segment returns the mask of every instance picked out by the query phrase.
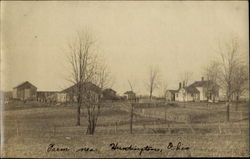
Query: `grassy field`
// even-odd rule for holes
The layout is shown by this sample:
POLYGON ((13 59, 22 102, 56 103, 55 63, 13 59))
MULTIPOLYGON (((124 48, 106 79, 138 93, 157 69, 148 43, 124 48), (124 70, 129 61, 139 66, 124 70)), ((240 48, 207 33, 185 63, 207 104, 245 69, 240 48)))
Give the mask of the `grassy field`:
POLYGON ((237 112, 232 110, 231 117, 232 121, 228 123, 225 120, 225 113, 224 104, 188 103, 183 106, 181 102, 174 106, 163 106, 155 108, 144 108, 144 115, 139 107, 137 113, 135 111, 133 126, 133 134, 130 134, 129 124, 130 120, 129 103, 105 103, 102 109, 98 122, 95 135, 91 136, 85 134, 87 125, 85 118, 84 108, 82 111, 81 126, 75 126, 75 114, 76 112, 75 105, 49 105, 42 103, 31 102, 33 103, 11 102, 6 105, 3 112, 4 124, 4 134, 0 134, 4 136, 4 145, 2 157, 41 157, 50 158, 61 157, 68 158, 81 157, 85 158, 98 157, 188 157, 200 157, 205 156, 212 157, 219 156, 217 157, 249 156, 249 113, 249 106, 245 103, 241 103, 237 112), (145 151, 140 155, 138 150, 111 150, 110 143, 117 143, 122 147, 126 147, 131 145, 139 148, 147 146, 151 146, 155 148, 161 149, 161 152, 155 151, 145 151), (184 114, 189 115, 191 120, 187 122, 180 122, 173 120, 166 120, 165 115, 176 114, 174 115, 184 114), (188 150, 174 150, 168 149, 169 141, 176 145, 179 141, 185 146, 191 148, 188 150), (68 147, 70 150, 66 152, 47 152, 48 145, 53 143, 59 148, 68 147), (78 149, 84 147, 94 148, 94 151, 74 152, 78 149), (158 117, 145 115, 146 110, 150 112, 154 111, 163 113, 156 113, 158 117))

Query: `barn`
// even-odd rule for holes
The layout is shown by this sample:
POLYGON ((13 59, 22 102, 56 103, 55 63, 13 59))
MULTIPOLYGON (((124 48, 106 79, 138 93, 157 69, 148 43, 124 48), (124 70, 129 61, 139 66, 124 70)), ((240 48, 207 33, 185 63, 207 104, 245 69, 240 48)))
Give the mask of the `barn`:
POLYGON ((34 100, 36 99, 37 91, 37 87, 30 83, 31 82, 26 81, 13 88, 13 99, 26 100, 34 100))
MULTIPOLYGON (((90 82, 83 82, 81 86, 83 90, 83 92, 84 92, 98 100, 101 98, 102 98, 102 92, 101 88, 100 88, 94 84, 90 82)), ((77 90, 80 83, 76 84, 60 92, 63 93, 66 95, 66 101, 69 102, 77 102, 77 90)))

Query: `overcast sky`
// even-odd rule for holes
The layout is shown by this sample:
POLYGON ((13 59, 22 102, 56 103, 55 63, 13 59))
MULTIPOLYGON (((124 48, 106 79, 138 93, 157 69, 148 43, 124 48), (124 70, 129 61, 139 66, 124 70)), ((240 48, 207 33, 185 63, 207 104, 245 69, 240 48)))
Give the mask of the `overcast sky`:
POLYGON ((18 84, 24 81, 29 81, 39 88, 37 90, 61 90, 69 85, 65 79, 67 75, 65 52, 68 40, 73 37, 76 31, 86 28, 90 28, 98 41, 98 47, 100 51, 105 57, 115 80, 113 87, 118 93, 122 93, 129 89, 128 79, 134 83, 136 92, 143 94, 147 93, 144 84, 147 77, 147 72, 150 65, 158 65, 161 72, 161 78, 167 82, 170 89, 177 88, 181 73, 187 71, 193 72, 193 80, 200 80, 202 69, 211 59, 216 58, 215 50, 218 45, 218 41, 228 41, 232 36, 237 36, 242 47, 243 52, 248 56, 248 6, 247 1, 235 2, 214 2, 210 1, 202 2, 184 2, 180 1, 176 2, 168 1, 164 2, 160 1, 156 2, 121 1, 109 2, 85 2, 81 1, 71 2, 64 1, 60 2, 9 2, 3 1, 1 6, 2 50, 2 71, 3 75, 2 90, 10 90, 18 84))

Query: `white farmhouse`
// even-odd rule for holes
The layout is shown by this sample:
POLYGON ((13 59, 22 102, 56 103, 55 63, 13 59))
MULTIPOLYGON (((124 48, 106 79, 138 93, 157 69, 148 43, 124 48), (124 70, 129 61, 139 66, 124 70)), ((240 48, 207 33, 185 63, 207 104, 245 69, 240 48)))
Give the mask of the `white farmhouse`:
POLYGON ((196 81, 190 85, 189 86, 185 86, 183 81, 183 86, 182 83, 179 83, 179 89, 177 90, 170 90, 169 93, 171 93, 172 99, 171 97, 171 101, 179 101, 183 102, 188 101, 218 101, 219 99, 219 85, 209 80, 204 80, 203 76, 201 80, 202 81, 196 81))

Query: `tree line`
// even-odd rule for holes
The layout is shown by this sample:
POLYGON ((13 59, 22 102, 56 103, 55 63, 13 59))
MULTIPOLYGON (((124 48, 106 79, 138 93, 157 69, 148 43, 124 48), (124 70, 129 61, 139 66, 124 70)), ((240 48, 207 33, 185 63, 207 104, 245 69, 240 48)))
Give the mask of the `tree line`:
MULTIPOLYGON (((102 90, 112 84, 112 80, 110 72, 106 63, 105 64, 105 59, 101 59, 96 49, 96 42, 91 33, 87 31, 81 31, 76 34, 74 39, 68 43, 68 62, 71 66, 70 73, 70 80, 76 87, 74 94, 77 100, 76 121, 76 125, 80 126, 81 111, 81 107, 85 106, 86 110, 85 114, 88 124, 86 134, 94 134, 96 125, 100 111, 102 103, 100 99, 101 94, 94 94, 85 87, 84 83, 90 82, 98 86, 102 90)), ((227 110, 227 120, 229 121, 230 106, 234 97, 238 104, 239 97, 247 90, 246 84, 248 81, 248 71, 247 65, 242 58, 239 49, 240 46, 237 39, 236 38, 222 46, 220 44, 217 51, 219 56, 216 60, 211 61, 204 70, 204 74, 207 80, 211 81, 210 89, 215 92, 216 87, 215 87, 214 83, 219 83, 220 87, 225 90, 227 110)), ((149 93, 149 98, 152 99, 154 91, 161 87, 163 96, 166 96, 167 88, 167 81, 160 81, 160 72, 158 67, 150 66, 148 74, 148 78, 145 85, 149 93)), ((189 80, 192 74, 189 71, 183 74, 182 78, 187 86, 189 80)), ((135 87, 130 80, 127 81, 132 92, 135 87)))
POLYGON ((241 96, 247 91, 249 91, 249 72, 247 64, 246 59, 244 59, 243 52, 240 51, 240 47, 241 47, 237 38, 232 38, 231 40, 218 45, 218 49, 216 51, 218 56, 219 57, 214 60, 210 61, 210 62, 206 67, 204 70, 204 74, 208 80, 212 81, 208 87, 210 87, 212 91, 212 93, 215 93, 217 88, 215 84, 218 83, 220 87, 225 93, 226 107, 227 117, 227 121, 229 121, 230 117, 230 106, 232 105, 232 101, 236 101, 236 106, 235 108, 237 112, 238 108, 238 103, 241 96))

